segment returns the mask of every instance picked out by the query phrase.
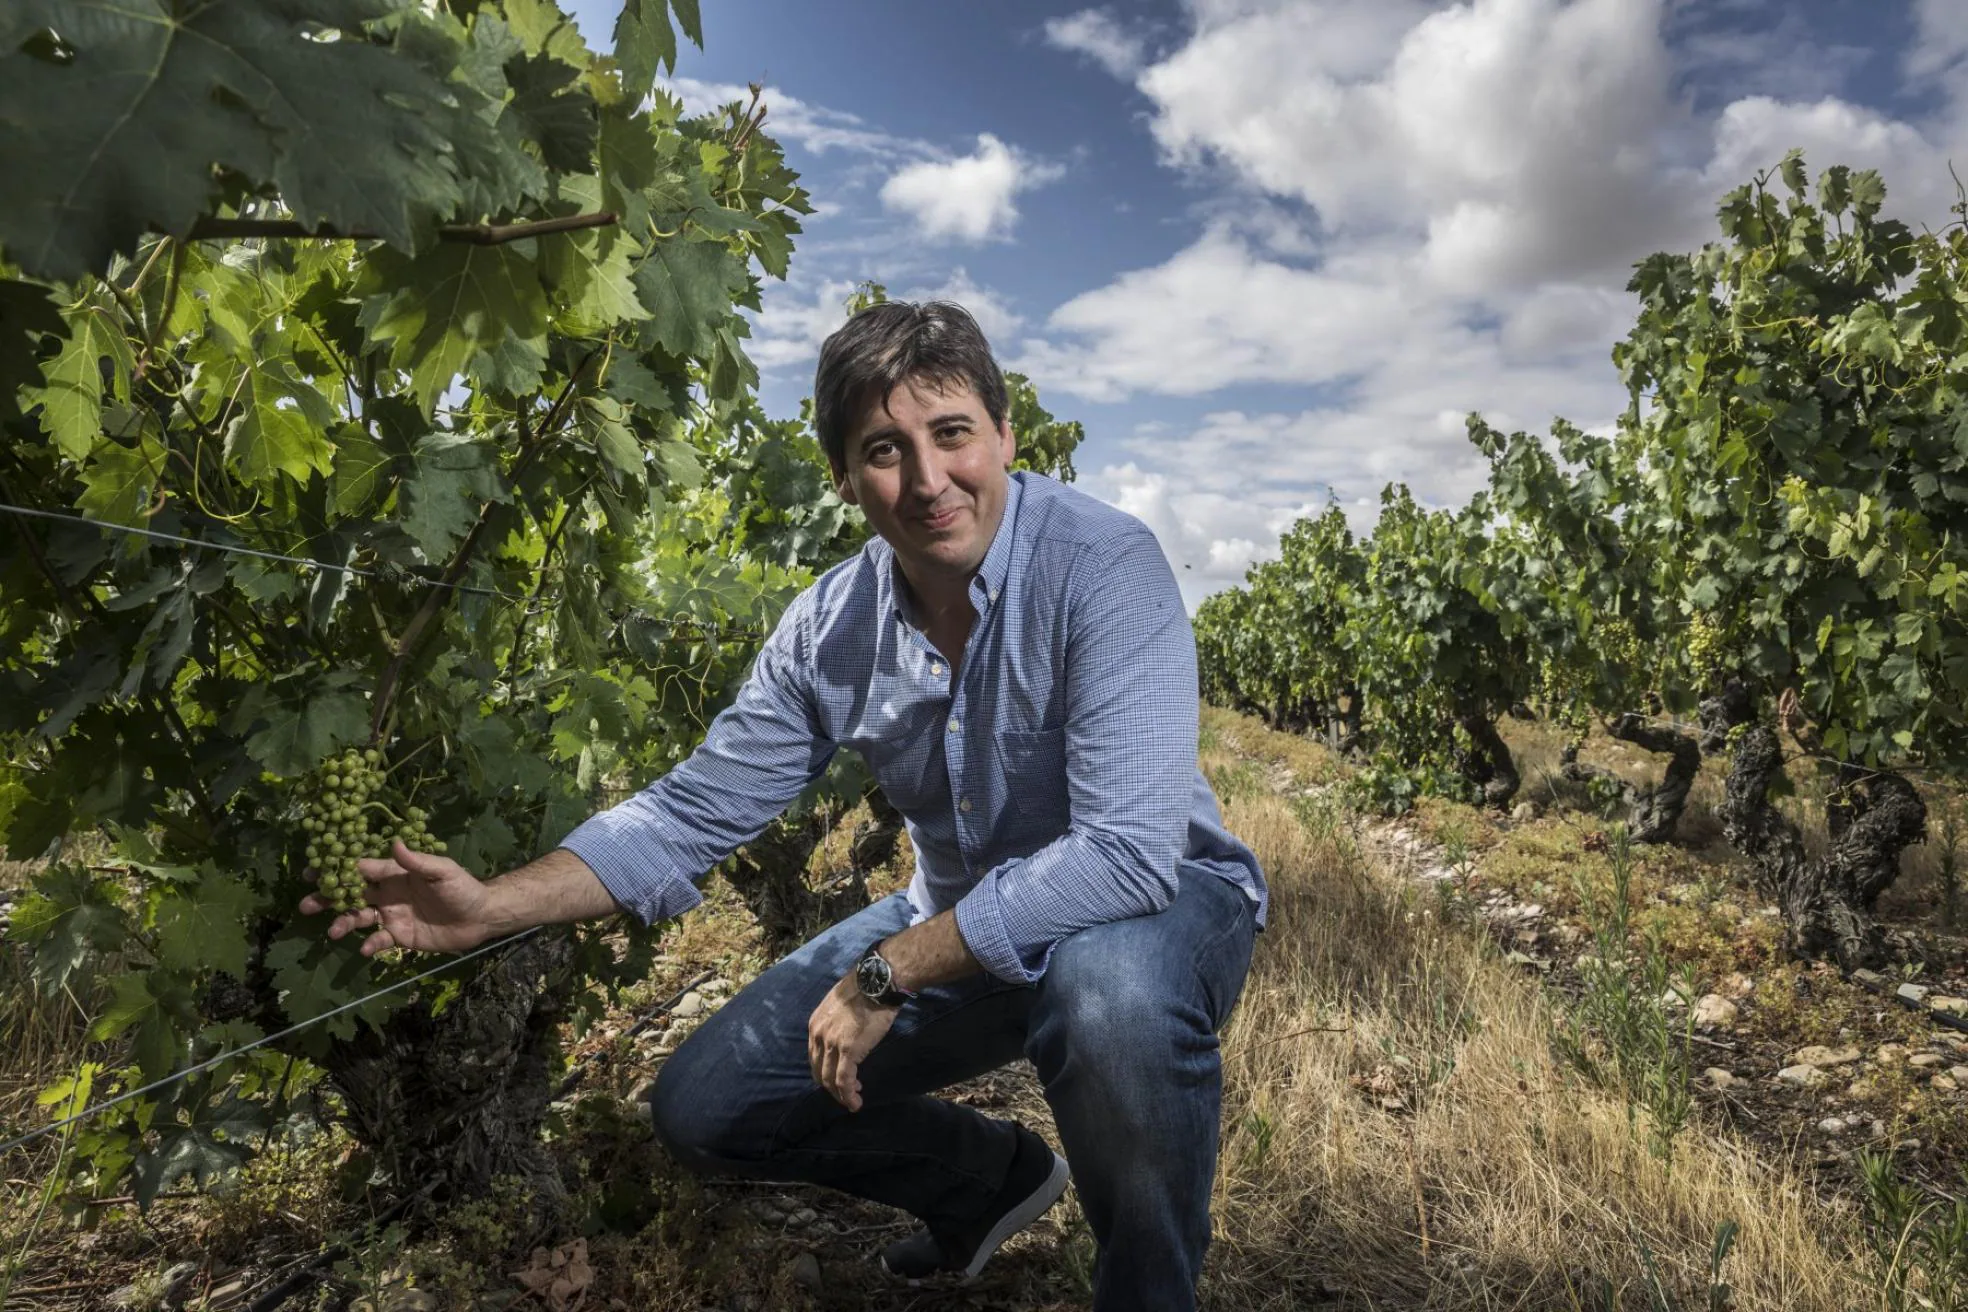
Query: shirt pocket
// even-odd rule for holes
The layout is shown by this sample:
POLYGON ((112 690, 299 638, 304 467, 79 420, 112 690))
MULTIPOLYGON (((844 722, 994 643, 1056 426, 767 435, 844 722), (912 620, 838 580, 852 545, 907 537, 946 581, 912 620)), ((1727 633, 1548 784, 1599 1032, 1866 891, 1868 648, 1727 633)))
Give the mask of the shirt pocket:
POLYGON ((1010 816, 1015 829, 1043 828, 1048 838, 1062 832, 1070 821, 1070 814, 1064 728, 1003 732, 997 735, 998 750, 1005 777, 1010 816))

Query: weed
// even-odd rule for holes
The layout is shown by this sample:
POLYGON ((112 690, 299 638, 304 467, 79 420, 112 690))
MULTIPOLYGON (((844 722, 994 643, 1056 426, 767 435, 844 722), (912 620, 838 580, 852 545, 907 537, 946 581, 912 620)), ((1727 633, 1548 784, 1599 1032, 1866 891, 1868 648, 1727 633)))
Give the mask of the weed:
POLYGON ((1968 1307, 1968 1199, 1928 1199, 1918 1187, 1901 1180, 1888 1153, 1863 1150, 1856 1156, 1868 1236, 1880 1268, 1880 1288, 1886 1312, 1903 1312, 1910 1308, 1930 1309, 1934 1312, 1964 1312, 1968 1307))
POLYGON ((1556 1024, 1556 1045, 1588 1078, 1624 1094, 1631 1120, 1646 1112, 1650 1149, 1671 1164, 1674 1140, 1693 1112, 1693 1098, 1687 1050, 1692 1041, 1692 1010, 1684 1007, 1679 1025, 1670 1014, 1670 990, 1685 1002, 1700 995, 1691 969, 1674 970, 1656 934, 1643 937, 1636 960, 1633 954, 1632 893, 1633 854, 1623 825, 1611 830, 1609 886, 1598 890, 1580 879, 1578 893, 1596 949, 1580 961, 1583 989, 1577 1008, 1556 1024))
POLYGON ((1950 805, 1944 812, 1939 828, 1937 845, 1938 875, 1941 887, 1941 925, 1947 929, 1957 928, 1960 923, 1959 897, 1961 870, 1961 849, 1964 835, 1959 811, 1950 805))

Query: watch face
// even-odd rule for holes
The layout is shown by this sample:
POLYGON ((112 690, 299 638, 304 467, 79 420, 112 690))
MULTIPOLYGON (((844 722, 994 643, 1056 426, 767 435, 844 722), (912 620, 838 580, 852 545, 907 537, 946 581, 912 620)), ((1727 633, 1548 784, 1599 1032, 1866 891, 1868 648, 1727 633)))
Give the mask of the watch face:
POLYGON ((872 999, 878 1000, 888 991, 892 973, 889 963, 879 956, 871 953, 860 961, 857 967, 857 985, 861 993, 872 999))

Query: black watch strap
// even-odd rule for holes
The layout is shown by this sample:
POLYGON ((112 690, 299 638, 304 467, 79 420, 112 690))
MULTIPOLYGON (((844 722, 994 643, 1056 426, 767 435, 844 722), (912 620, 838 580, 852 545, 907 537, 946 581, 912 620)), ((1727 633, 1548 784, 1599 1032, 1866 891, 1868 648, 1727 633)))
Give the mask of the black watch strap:
POLYGON ((855 967, 856 984, 862 996, 872 1003, 888 1007, 899 1007, 916 995, 911 991, 902 989, 894 983, 892 966, 880 953, 881 940, 867 948, 855 967))

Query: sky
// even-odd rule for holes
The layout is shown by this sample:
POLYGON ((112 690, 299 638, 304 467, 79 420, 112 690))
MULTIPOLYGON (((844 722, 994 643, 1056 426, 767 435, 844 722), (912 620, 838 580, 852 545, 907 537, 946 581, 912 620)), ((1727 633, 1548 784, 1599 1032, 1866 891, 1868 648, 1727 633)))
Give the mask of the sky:
MULTIPOLYGON (((1194 604, 1275 551, 1279 532, 1333 498, 1366 530, 1387 482, 1404 481, 1425 504, 1458 505, 1482 484, 1484 465, 1463 434, 1470 411, 1507 430, 1547 431, 1554 416, 1603 432, 1626 403, 1609 352, 1635 316, 1626 282, 1640 258, 1713 240, 1719 198, 1800 146, 1813 170, 1835 163, 1881 170, 1889 212, 1918 227, 1946 225, 1957 195, 1948 164, 1968 180, 1968 0, 1115 0, 1101 7, 1019 0, 702 0, 705 46, 681 54, 672 88, 695 110, 766 88, 767 123, 816 203, 784 283, 768 281, 751 343, 769 413, 790 416, 810 389, 816 352, 858 280, 881 280, 894 297, 955 299, 978 316, 1002 365, 1029 374, 1052 413, 1085 424, 1078 486, 1150 524, 1194 604)), ((587 39, 606 49, 615 0, 574 0, 587 39)))

